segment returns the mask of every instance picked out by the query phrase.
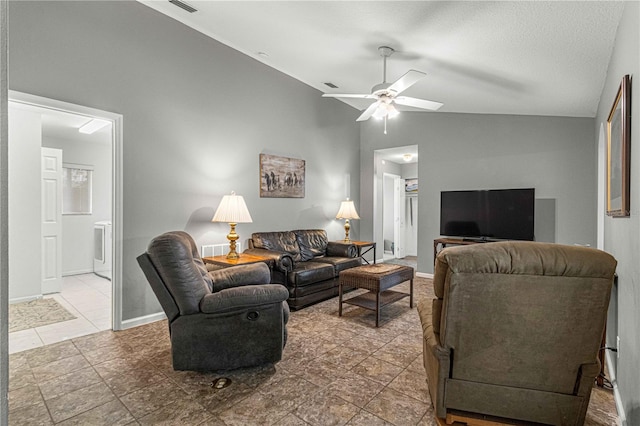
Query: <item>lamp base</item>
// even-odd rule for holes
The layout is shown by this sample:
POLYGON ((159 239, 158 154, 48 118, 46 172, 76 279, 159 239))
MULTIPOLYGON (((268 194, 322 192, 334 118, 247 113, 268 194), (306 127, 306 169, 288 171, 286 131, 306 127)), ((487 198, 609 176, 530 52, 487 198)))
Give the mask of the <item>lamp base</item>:
POLYGON ((345 237, 344 242, 346 243, 350 243, 351 241, 349 237, 350 227, 349 219, 346 219, 344 229, 345 227, 345 237))
POLYGON ((230 250, 226 257, 231 260, 235 260, 240 257, 236 251, 236 242, 239 238, 239 235, 235 231, 236 223, 230 223, 230 233, 226 236, 230 243, 229 248, 230 250))

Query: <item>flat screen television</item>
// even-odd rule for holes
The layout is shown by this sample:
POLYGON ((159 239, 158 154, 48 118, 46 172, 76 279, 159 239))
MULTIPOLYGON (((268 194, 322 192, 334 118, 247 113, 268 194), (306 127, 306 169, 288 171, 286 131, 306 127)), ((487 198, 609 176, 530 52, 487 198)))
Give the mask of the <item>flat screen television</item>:
POLYGON ((445 236, 484 240, 534 240, 534 220, 535 190, 531 188, 519 189, 441 191, 440 230, 440 235, 445 236))

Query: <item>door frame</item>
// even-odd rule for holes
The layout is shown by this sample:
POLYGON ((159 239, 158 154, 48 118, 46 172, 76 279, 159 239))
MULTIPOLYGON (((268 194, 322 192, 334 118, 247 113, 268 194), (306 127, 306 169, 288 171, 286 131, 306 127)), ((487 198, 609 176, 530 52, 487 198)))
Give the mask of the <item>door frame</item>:
POLYGON ((112 330, 122 330, 122 259, 123 225, 123 116, 120 114, 56 100, 11 90, 9 90, 9 101, 46 109, 59 111, 94 118, 103 119, 112 122, 112 230, 113 234, 112 253, 113 264, 112 277, 112 330))

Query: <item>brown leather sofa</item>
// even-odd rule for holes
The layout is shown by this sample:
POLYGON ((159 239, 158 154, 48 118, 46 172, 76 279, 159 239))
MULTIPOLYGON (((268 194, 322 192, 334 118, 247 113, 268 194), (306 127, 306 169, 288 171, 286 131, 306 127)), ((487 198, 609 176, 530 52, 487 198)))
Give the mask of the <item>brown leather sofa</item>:
POLYGON ((498 242, 446 248, 437 255, 433 284, 437 299, 420 301, 418 309, 423 329, 424 363, 428 378, 428 385, 437 418, 444 418, 453 413, 470 417, 480 415, 557 425, 583 425, 594 380, 600 370, 598 356, 617 261, 607 253, 589 248, 530 242, 498 242))
POLYGON ((338 295, 338 276, 341 271, 360 265, 361 261, 357 254, 357 248, 352 244, 328 241, 326 230, 313 229, 301 230, 253 233, 245 252, 270 258, 273 266, 272 275, 272 282, 282 283, 289 289, 288 305, 295 310, 330 298, 338 295))

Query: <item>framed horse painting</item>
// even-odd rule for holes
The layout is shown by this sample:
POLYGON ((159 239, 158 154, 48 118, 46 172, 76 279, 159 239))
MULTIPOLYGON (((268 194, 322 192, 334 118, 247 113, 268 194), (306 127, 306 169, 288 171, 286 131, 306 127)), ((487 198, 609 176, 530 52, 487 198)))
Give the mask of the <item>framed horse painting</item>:
POLYGON ((260 154, 260 197, 265 198, 305 198, 305 160, 284 157, 266 154, 260 154))

